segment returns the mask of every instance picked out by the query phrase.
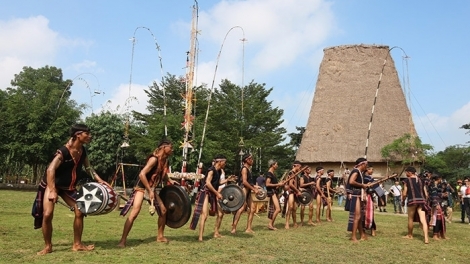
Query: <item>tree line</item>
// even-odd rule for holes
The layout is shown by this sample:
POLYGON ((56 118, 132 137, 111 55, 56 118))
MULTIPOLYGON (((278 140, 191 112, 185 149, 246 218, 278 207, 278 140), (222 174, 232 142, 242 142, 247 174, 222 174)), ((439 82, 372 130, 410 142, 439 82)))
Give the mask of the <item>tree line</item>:
MULTIPOLYGON (((118 163, 143 164, 160 140, 166 137, 172 141, 174 146, 174 153, 170 160, 171 171, 181 171, 183 161, 182 146, 185 132, 182 126, 184 110, 185 83, 181 77, 169 74, 163 77, 161 83, 155 82, 144 91, 148 97, 146 113, 132 111, 125 113, 110 109, 102 109, 100 113, 94 113, 82 119, 83 112, 88 106, 71 99, 73 80, 63 78, 62 70, 51 65, 36 69, 27 66, 11 80, 11 86, 4 90, 0 89, 0 128, 0 178, 14 183, 20 179, 35 183, 40 179, 56 150, 68 140, 68 128, 75 123, 84 123, 91 128, 93 139, 87 148, 90 159, 96 171, 105 179, 110 180, 116 172, 118 163), (129 143, 129 147, 121 148, 123 142, 129 143)), ((222 80, 218 87, 212 91, 204 85, 193 87, 193 125, 188 137, 192 146, 187 157, 188 171, 195 171, 200 156, 205 168, 210 166, 213 157, 217 154, 223 154, 228 158, 226 168, 227 174, 239 174, 241 153, 251 152, 255 159, 253 173, 267 172, 267 160, 272 159, 278 160, 282 172, 288 170, 300 145, 306 127, 296 127, 297 132, 286 134, 286 129, 282 125, 283 110, 273 106, 268 98, 273 89, 253 81, 243 87, 237 85, 228 80, 222 80), (205 136, 202 142, 202 135, 205 127, 205 136)), ((404 165, 418 165, 423 168, 440 174, 450 181, 470 175, 470 145, 459 145, 447 147, 444 151, 434 153, 431 145, 423 144, 419 138, 405 135, 381 149, 384 160, 396 161, 404 165)), ((470 123, 461 126, 470 133, 470 123)), ((136 170, 130 177, 137 178, 136 170)))
MULTIPOLYGON (((81 119, 83 113, 87 106, 71 99, 73 81, 68 79, 64 80, 61 69, 49 66, 36 69, 27 66, 19 73, 15 75, 10 87, 0 91, 0 139, 4 143, 0 145, 0 178, 16 181, 20 178, 35 183, 40 179, 56 150, 68 140, 68 128, 75 123, 84 123, 91 128, 93 140, 87 147, 89 157, 96 171, 105 179, 113 177, 118 162, 134 164, 144 164, 146 158, 155 148, 160 140, 166 137, 172 141, 174 146, 174 153, 170 160, 172 171, 181 171, 183 160, 181 147, 185 132, 182 126, 184 110, 185 83, 178 76, 167 74, 159 84, 155 82, 144 91, 148 97, 146 113, 131 111, 127 113, 120 113, 116 110, 106 109, 81 119), (130 147, 120 148, 125 140, 130 147), (168 132, 165 136, 165 126, 168 132)), ((255 159, 254 173, 266 171, 268 159, 276 159, 283 169, 288 169, 295 156, 293 141, 286 140, 286 130, 281 126, 283 110, 273 106, 268 97, 273 89, 253 81, 243 87, 236 85, 228 80, 222 80, 218 88, 212 92, 204 85, 193 88, 194 96, 192 114, 194 118, 189 137, 192 148, 187 157, 188 171, 196 171, 197 162, 200 156, 205 168, 211 165, 212 158, 217 154, 223 154, 228 158, 226 169, 228 174, 237 174, 240 167, 240 153, 251 152, 255 159), (204 125, 206 130, 202 149, 201 142, 204 125), (209 112, 206 124, 205 119, 207 110, 209 112)))

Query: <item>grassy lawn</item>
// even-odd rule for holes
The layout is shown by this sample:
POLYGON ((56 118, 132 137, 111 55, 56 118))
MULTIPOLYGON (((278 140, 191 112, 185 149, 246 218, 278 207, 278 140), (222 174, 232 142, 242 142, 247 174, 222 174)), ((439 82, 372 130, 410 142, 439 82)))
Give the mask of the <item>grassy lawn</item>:
POLYGON ((391 213, 376 213, 377 236, 356 244, 349 241, 349 234, 346 230, 348 213, 337 207, 333 212, 334 222, 323 222, 315 227, 305 226, 288 230, 283 229, 285 219, 278 217, 276 226, 279 230, 271 231, 266 228, 268 220, 265 212, 256 217, 253 223, 255 235, 245 234, 246 214, 241 217, 238 234, 230 235, 231 215, 226 215, 223 221, 221 231, 224 238, 212 239, 215 217, 209 217, 203 243, 197 241, 198 233, 189 229, 189 223, 181 228, 177 229, 166 228, 165 233, 170 242, 165 244, 155 242, 156 236, 157 217, 149 215, 144 207, 129 236, 127 248, 121 249, 116 247, 120 238, 125 218, 120 217, 118 210, 105 215, 90 216, 85 219, 83 242, 95 245, 95 250, 90 252, 71 252, 71 246, 73 237, 72 230, 73 214, 64 206, 57 204, 53 221, 54 231, 53 236, 54 252, 45 256, 37 256, 36 252, 43 248, 42 231, 33 229, 33 219, 30 213, 35 192, 0 190, 0 263, 63 263, 67 262, 82 263, 259 263, 441 263, 468 263, 468 247, 470 239, 470 225, 460 223, 460 212, 454 213, 454 223, 447 225, 447 235, 452 239, 436 241, 430 240, 430 244, 424 245, 421 230, 415 225, 414 240, 402 239, 406 232, 407 218, 403 215, 398 215, 391 213))

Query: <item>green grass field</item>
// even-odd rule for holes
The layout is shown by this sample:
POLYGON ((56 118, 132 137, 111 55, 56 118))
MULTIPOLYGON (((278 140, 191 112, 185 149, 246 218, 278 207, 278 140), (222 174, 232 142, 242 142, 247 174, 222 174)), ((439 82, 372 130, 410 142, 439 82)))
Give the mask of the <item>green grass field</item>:
POLYGON ((470 225, 458 223, 461 216, 454 213, 455 222, 447 225, 447 234, 452 239, 436 241, 430 240, 430 244, 424 245, 421 231, 416 224, 413 241, 401 238, 406 234, 406 217, 389 213, 376 213, 377 236, 356 244, 349 241, 349 234, 346 230, 348 213, 337 207, 333 212, 334 222, 323 222, 315 227, 305 226, 288 230, 283 229, 285 219, 278 217, 276 226, 279 230, 271 231, 266 228, 268 220, 265 212, 256 217, 253 223, 255 235, 245 234, 246 214, 241 217, 239 231, 236 235, 230 235, 231 215, 226 215, 223 221, 221 231, 224 238, 212 239, 215 217, 209 217, 203 243, 197 241, 197 232, 189 229, 189 223, 178 229, 166 228, 165 233, 170 243, 155 243, 157 216, 150 216, 144 207, 129 236, 127 248, 121 249, 116 247, 120 237, 125 219, 119 216, 119 212, 115 211, 105 215, 90 216, 85 219, 83 242, 95 245, 95 250, 90 252, 71 252, 73 214, 64 206, 57 204, 53 221, 54 231, 53 236, 54 252, 45 256, 37 256, 36 252, 43 248, 42 231, 33 229, 33 219, 30 213, 35 192, 0 190, 0 263, 7 263, 182 263, 382 263, 468 263, 468 247, 470 239, 470 225))

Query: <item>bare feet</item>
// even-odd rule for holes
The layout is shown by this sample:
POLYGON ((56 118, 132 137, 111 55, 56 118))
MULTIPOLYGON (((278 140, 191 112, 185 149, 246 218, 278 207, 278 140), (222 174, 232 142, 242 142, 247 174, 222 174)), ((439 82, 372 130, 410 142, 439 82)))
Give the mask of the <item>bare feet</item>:
POLYGON ((223 236, 221 234, 217 233, 218 234, 214 233, 214 238, 222 238, 223 236))
POLYGON ((251 229, 247 229, 246 228, 245 233, 249 233, 254 234, 255 232, 251 229))
POLYGON ((330 218, 326 220, 329 222, 333 222, 333 219, 330 218))
POLYGON ((371 231, 371 236, 375 237, 376 235, 376 231, 374 230, 371 231))
POLYGON ((40 256, 45 255, 49 253, 52 253, 52 247, 45 247, 44 249, 38 252, 37 251, 37 255, 42 255, 40 256))
POLYGON ((167 243, 170 241, 165 237, 157 237, 156 241, 158 242, 167 243))
POLYGON ((285 225, 285 229, 290 229, 289 225, 287 225, 289 224, 285 225))
POLYGON ((94 245, 89 245, 85 246, 84 244, 78 244, 80 245, 75 245, 72 247, 72 251, 90 251, 94 249, 94 245))
POLYGON ((126 246, 125 242, 120 242, 117 246, 120 248, 125 248, 126 246))
POLYGON ((354 243, 359 243, 359 242, 355 237, 354 239, 350 239, 351 242, 354 243))
POLYGON ((311 221, 310 221, 309 220, 308 225, 315 226, 317 225, 313 222, 311 221))
POLYGON ((363 241, 368 240, 367 236, 363 235, 365 236, 361 236, 360 240, 363 241))
POLYGON ((407 236, 403 236, 403 238, 408 239, 413 239, 413 236, 411 235, 405 235, 407 236))
POLYGON ((274 231, 278 229, 272 226, 268 226, 269 231, 270 230, 273 230, 274 231))
POLYGON ((439 240, 441 239, 437 236, 433 236, 433 239, 435 240, 439 240))
POLYGON ((425 244, 429 244, 429 241, 427 240, 424 241, 425 244))
POLYGON ((296 228, 300 226, 296 223, 294 223, 293 227, 296 228))

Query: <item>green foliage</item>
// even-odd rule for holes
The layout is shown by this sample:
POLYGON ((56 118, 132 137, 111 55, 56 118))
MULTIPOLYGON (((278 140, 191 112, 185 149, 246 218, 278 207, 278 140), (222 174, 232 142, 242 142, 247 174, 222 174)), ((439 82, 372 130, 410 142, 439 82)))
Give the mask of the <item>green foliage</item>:
POLYGON ((427 157, 427 163, 425 164, 425 168, 435 173, 441 174, 447 181, 452 182, 456 182, 457 180, 470 175, 470 147, 462 145, 457 145, 448 147, 443 151, 437 152, 439 153, 432 154, 427 157))
MULTIPOLYGON (((69 100, 71 80, 64 81, 61 69, 46 66, 37 70, 30 67, 24 67, 22 72, 16 74, 11 82, 11 87, 6 88, 6 93, 2 92, 0 98, 3 102, 0 110, 2 133, 0 134, 3 144, 1 153, 7 157, 1 161, 3 167, 9 168, 10 162, 19 161, 26 165, 30 165, 33 169, 34 177, 32 181, 36 181, 39 172, 38 169, 42 164, 46 163, 55 151, 66 139, 69 126, 77 121, 81 113, 74 101, 69 100)), ((15 173, 10 171, 6 173, 15 173)))
POLYGON ((291 166, 293 159, 293 150, 287 144, 283 144, 284 138, 283 136, 286 132, 285 128, 281 127, 283 110, 272 107, 272 102, 266 100, 273 88, 266 89, 265 84, 259 84, 251 82, 246 86, 242 88, 234 84, 227 80, 223 80, 219 89, 214 92, 214 101, 211 106, 207 130, 211 132, 207 134, 207 142, 211 142, 216 145, 214 149, 209 150, 212 156, 220 151, 228 157, 227 168, 234 173, 238 173, 239 167, 239 163, 234 161, 239 160, 240 144, 240 139, 243 138, 243 151, 252 153, 255 159, 255 164, 261 164, 260 168, 255 166, 255 170, 262 171, 267 169, 267 161, 270 159, 277 159, 281 169, 291 166))
MULTIPOLYGON (((182 158, 180 155, 185 132, 182 126, 184 111, 184 96, 186 92, 185 82, 173 75, 167 75, 161 84, 154 83, 149 89, 145 91, 149 99, 147 109, 150 114, 145 114, 137 112, 133 112, 134 119, 131 123, 130 134, 131 145, 130 149, 135 152, 137 158, 142 160, 155 149, 159 141, 166 138, 173 142, 175 153, 169 160, 173 170, 180 170, 182 163, 182 158), (166 115, 164 114, 165 102, 166 104, 166 115), (162 95, 165 91, 165 97, 162 95)), ((193 88, 194 95, 193 108, 194 124, 192 130, 189 136, 189 140, 194 148, 188 158, 189 170, 196 171, 198 141, 200 142, 203 124, 207 106, 208 91, 200 87, 193 88)))
POLYGON ((104 180, 109 179, 114 174, 117 158, 120 153, 120 148, 119 148, 123 141, 123 117, 117 114, 106 111, 97 115, 93 114, 85 120, 86 124, 91 128, 93 138, 88 147, 89 159, 93 167, 104 180))
MULTIPOLYGON (((240 138, 244 141, 243 151, 256 153, 255 158, 258 170, 266 169, 267 160, 273 158, 278 160, 281 165, 287 166, 292 162, 293 152, 290 146, 283 144, 285 129, 281 127, 283 110, 272 107, 272 102, 266 100, 273 88, 267 90, 264 85, 252 83, 243 88, 243 100, 242 96, 242 88, 225 79, 218 88, 210 95, 210 91, 203 87, 194 87, 194 93, 193 128, 189 136, 189 140, 193 148, 188 157, 188 171, 195 171, 199 155, 206 168, 210 165, 213 157, 217 154, 222 154, 228 157, 226 169, 228 173, 238 173, 239 167, 240 138), (209 101, 209 95, 211 98, 204 140, 202 143, 205 118, 209 101), (242 101, 244 106, 242 114, 242 101)), ((168 74, 160 85, 155 83, 146 92, 149 98, 148 114, 133 112, 134 121, 130 136, 135 145, 137 155, 144 157, 154 149, 157 142, 165 136, 165 123, 168 131, 167 137, 173 141, 175 152, 170 162, 174 170, 180 170, 182 163, 181 147, 184 137, 184 131, 182 126, 184 111, 184 97, 186 88, 179 78, 168 74), (166 103, 166 118, 164 114, 164 104, 163 87, 165 87, 166 103)))
POLYGON ((297 149, 298 149, 301 143, 302 138, 304 133, 306 129, 305 127, 297 127, 296 125, 296 131, 297 129, 298 133, 290 133, 287 135, 291 138, 290 141, 290 145, 291 145, 297 149))
POLYGON ((413 165, 416 163, 424 163, 426 157, 426 153, 431 150, 432 150, 432 146, 422 143, 419 137, 410 134, 406 134, 401 137, 393 141, 391 144, 384 146, 381 150, 382 157, 392 162, 401 161, 401 165, 413 165))
MULTIPOLYGON (((470 134, 470 123, 466 124, 465 124, 460 127, 461 129, 465 129, 469 131, 466 131, 466 134, 470 134)), ((470 143, 470 141, 466 142, 469 143, 470 143)))

